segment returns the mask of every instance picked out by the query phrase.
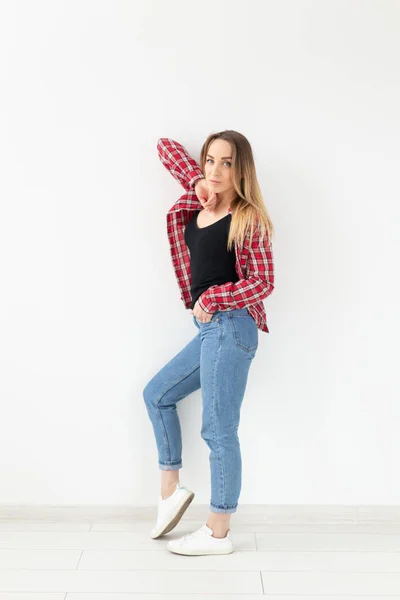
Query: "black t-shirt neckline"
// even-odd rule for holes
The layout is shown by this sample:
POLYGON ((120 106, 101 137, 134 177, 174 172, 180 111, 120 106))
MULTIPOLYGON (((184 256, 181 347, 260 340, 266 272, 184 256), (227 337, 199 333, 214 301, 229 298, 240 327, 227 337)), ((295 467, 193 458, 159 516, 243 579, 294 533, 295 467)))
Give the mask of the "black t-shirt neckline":
POLYGON ((196 214, 195 221, 196 229, 199 230, 205 229, 213 226, 214 225, 215 225, 221 221, 222 221, 231 215, 231 213, 229 213, 223 217, 212 223, 203 227, 199 227, 198 223, 197 225, 197 220, 198 216, 201 211, 199 209, 197 216, 196 214))

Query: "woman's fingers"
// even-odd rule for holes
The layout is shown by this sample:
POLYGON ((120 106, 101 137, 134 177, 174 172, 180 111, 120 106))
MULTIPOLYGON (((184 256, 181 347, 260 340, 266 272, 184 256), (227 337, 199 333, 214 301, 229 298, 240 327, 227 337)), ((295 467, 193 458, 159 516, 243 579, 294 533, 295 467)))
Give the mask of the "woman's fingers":
POLYGON ((214 208, 217 202, 217 197, 215 193, 214 192, 210 192, 210 193, 207 200, 205 206, 208 208, 214 208))
POLYGON ((204 209, 213 210, 216 206, 218 202, 217 196, 214 191, 209 189, 205 180, 201 180, 197 188, 197 193, 199 200, 202 205, 204 209))

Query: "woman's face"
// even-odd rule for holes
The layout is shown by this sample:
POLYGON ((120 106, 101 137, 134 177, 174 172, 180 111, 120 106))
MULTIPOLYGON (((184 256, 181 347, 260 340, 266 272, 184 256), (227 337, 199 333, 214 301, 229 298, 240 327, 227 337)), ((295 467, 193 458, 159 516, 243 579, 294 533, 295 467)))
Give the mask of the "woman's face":
POLYGON ((209 147, 205 159, 205 176, 209 189, 217 193, 221 193, 233 189, 231 174, 232 156, 232 152, 230 144, 226 140, 218 139, 212 142, 209 147))

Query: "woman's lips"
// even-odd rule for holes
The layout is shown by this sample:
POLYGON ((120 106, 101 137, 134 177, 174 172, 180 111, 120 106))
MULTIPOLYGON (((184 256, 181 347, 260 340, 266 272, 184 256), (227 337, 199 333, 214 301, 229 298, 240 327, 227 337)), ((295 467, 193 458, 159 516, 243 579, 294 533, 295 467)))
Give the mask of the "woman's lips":
POLYGON ((220 182, 212 180, 210 180, 210 182, 215 184, 219 184, 220 182))

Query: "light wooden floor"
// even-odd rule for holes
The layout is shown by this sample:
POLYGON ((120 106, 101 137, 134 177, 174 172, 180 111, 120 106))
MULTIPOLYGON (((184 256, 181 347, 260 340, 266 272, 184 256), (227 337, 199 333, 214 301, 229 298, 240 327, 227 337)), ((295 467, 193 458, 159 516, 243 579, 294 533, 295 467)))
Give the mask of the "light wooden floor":
POLYGON ((287 507, 243 506, 232 516, 231 533, 235 549, 232 555, 193 557, 171 554, 166 548, 167 541, 193 531, 206 522, 208 511, 207 506, 192 505, 174 530, 158 540, 152 540, 149 535, 155 516, 155 508, 71 507, 0 507, 0 600, 173 600, 246 600, 265 595, 271 600, 367 600, 400 597, 400 507, 345 507, 293 506, 287 507))

